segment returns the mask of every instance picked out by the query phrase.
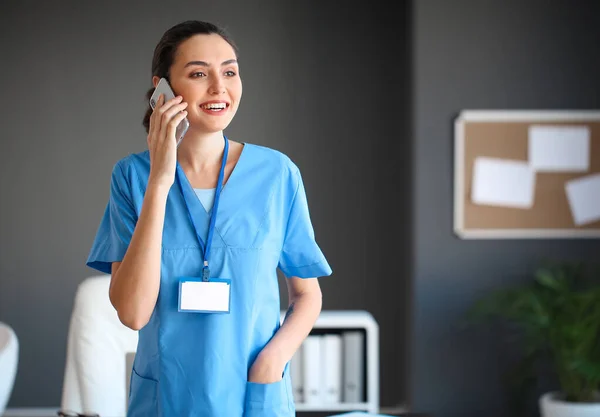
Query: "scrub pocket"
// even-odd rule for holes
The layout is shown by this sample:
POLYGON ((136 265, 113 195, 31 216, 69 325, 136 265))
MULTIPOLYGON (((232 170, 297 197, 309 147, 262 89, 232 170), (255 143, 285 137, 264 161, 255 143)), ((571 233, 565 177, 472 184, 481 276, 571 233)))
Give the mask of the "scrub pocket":
POLYGON ((246 382, 246 393, 244 417, 291 417, 295 416, 295 408, 291 400, 291 381, 288 372, 289 363, 285 368, 283 378, 279 381, 273 383, 265 384, 250 382, 246 382))
POLYGON ((134 366, 131 375, 131 381, 129 401, 127 416, 132 417, 143 416, 145 417, 158 416, 158 383, 156 380, 140 376, 136 371, 134 366))

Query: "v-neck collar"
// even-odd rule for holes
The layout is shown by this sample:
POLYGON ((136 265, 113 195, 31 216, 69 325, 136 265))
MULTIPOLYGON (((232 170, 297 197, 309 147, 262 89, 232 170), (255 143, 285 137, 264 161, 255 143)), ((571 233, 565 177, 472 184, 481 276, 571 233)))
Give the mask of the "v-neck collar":
POLYGON ((179 175, 181 179, 181 189, 183 201, 182 202, 186 211, 189 210, 189 214, 194 220, 193 224, 189 218, 191 228, 194 228, 194 224, 195 224, 198 229, 198 233, 202 239, 202 244, 206 246, 206 239, 208 232, 208 228, 210 220, 210 214, 206 211, 195 192, 181 165, 178 162, 176 167, 177 171, 176 175, 179 175))
MULTIPOLYGON (((207 211, 196 194, 194 189, 179 162, 177 160, 176 165, 177 174, 181 176, 182 180, 181 185, 181 190, 189 208, 189 213, 194 219, 195 224, 198 228, 198 232, 202 238, 202 244, 206 246, 206 242, 212 210, 207 211)), ((243 161, 246 149, 250 144, 242 142, 243 146, 235 166, 221 190, 220 202, 220 206, 226 205, 225 193, 228 188, 229 183, 237 178, 236 172, 239 170, 238 167, 243 161)), ((217 237, 224 243, 223 239, 219 231, 219 217, 217 217, 213 239, 217 237)), ((189 225, 194 228, 193 224, 189 225)), ((185 201, 181 202, 185 205, 185 201)))
POLYGON ((239 171, 238 167, 242 161, 243 156, 245 153, 246 149, 248 146, 248 144, 244 142, 240 142, 243 146, 235 166, 234 167, 226 182, 223 186, 221 192, 221 198, 223 198, 223 194, 227 188, 227 186, 232 180, 233 179, 236 172, 239 171))
POLYGON ((211 213, 215 198, 216 188, 207 189, 195 188, 194 187, 194 192, 200 201, 206 212, 209 214, 211 213), (210 203, 210 209, 207 209, 207 207, 202 200, 203 199, 201 198, 205 196, 209 196, 209 198, 212 203, 211 205, 210 203))
MULTIPOLYGON (((243 146, 235 166, 221 190, 221 198, 223 197, 223 193, 227 190, 227 185, 231 182, 234 177, 235 173, 239 170, 238 167, 243 158, 244 155, 249 144, 245 142, 240 142, 243 146)), ((185 173, 178 161, 177 163, 177 167, 181 172, 186 180, 187 184, 189 185, 190 189, 194 190, 185 173)))

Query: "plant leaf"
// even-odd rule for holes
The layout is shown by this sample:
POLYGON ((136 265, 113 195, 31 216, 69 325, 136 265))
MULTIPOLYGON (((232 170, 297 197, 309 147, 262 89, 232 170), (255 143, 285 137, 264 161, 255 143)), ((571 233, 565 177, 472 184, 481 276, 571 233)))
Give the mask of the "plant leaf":
POLYGON ((539 269, 535 274, 535 278, 536 282, 545 287, 552 290, 561 291, 565 289, 564 276, 556 277, 550 269, 545 268, 543 269, 539 269))

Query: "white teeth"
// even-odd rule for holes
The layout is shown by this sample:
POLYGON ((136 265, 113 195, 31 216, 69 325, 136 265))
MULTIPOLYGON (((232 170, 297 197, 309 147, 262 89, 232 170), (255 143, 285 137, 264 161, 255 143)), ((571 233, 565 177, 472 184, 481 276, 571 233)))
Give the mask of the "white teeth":
POLYGON ((209 104, 203 105, 202 107, 206 109, 221 110, 226 108, 226 103, 211 103, 209 104))

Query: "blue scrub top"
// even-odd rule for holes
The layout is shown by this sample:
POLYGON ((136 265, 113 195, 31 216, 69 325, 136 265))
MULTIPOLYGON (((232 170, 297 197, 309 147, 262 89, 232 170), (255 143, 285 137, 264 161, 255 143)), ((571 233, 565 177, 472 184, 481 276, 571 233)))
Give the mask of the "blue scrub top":
MULTIPOLYGON (((229 314, 178 313, 178 294, 179 276, 201 276, 203 262, 202 253, 180 189, 175 182, 168 195, 162 242, 160 289, 157 302, 148 324, 139 331, 139 341, 131 379, 128 416, 277 417, 296 416, 288 362, 281 381, 269 384, 247 382, 248 372, 256 357, 280 327, 280 301, 276 268, 280 269, 286 277, 312 278, 331 275, 332 270, 315 240, 301 174, 297 166, 284 153, 261 146, 245 143, 239 159, 222 191, 210 255, 211 277, 231 279, 231 310, 229 314)), ((149 151, 126 156, 113 167, 110 196, 86 265, 110 275, 112 262, 123 260, 141 210, 150 170, 149 151)), ((201 236, 207 236, 210 217, 198 198, 193 198, 189 208, 201 236)), ((196 196, 186 178, 182 183, 185 192, 196 196)))

